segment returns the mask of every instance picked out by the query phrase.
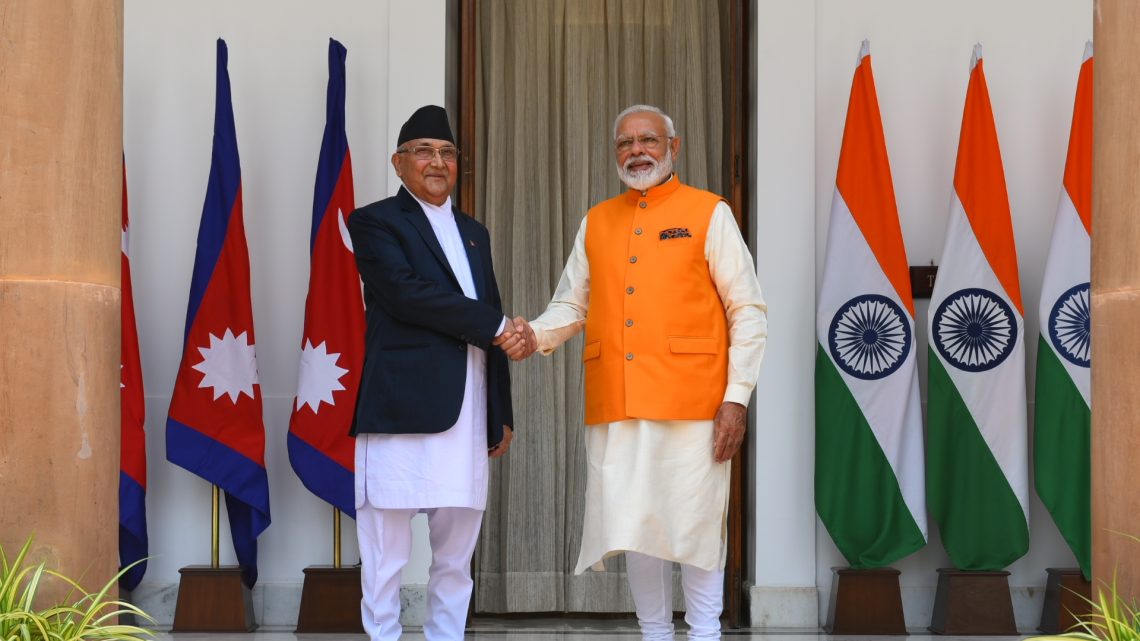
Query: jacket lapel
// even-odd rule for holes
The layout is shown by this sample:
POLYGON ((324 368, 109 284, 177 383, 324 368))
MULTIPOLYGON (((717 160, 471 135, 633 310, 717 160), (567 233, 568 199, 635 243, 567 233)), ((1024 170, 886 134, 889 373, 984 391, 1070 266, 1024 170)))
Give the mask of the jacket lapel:
POLYGON ((402 185, 397 195, 400 199, 403 210, 408 214, 407 218, 422 238, 429 249, 449 275, 454 285, 459 289, 459 283, 427 217, 418 203, 402 185))
POLYGON ((474 225, 467 215, 452 207, 457 223, 457 227, 463 242, 471 272, 472 278, 476 288, 477 300, 484 300, 485 296, 484 274, 482 268, 481 251, 490 251, 490 248, 481 248, 475 238, 474 225))

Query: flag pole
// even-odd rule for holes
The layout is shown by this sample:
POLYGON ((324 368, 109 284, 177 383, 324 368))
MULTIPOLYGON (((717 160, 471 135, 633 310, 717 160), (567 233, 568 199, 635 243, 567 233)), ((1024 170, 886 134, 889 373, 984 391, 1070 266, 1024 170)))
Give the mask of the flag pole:
POLYGON ((341 568, 341 511, 337 508, 333 508, 333 567, 338 569, 341 568))
POLYGON ((211 567, 215 569, 220 567, 219 551, 220 509, 220 491, 218 485, 212 485, 212 507, 211 530, 211 567))

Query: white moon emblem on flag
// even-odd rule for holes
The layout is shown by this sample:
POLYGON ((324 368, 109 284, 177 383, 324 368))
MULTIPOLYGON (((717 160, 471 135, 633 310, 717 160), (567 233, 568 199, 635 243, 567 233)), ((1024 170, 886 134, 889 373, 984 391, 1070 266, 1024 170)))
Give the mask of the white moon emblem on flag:
POLYGON ((354 253, 354 251, 350 235, 346 225, 346 220, 343 211, 338 208, 337 219, 340 235, 343 243, 350 253, 354 253))
POLYGON ((339 367, 337 363, 340 353, 327 353, 327 342, 322 342, 315 348, 307 338, 302 350, 299 369, 298 392, 294 406, 298 410, 307 405, 311 408, 314 413, 318 413, 321 401, 335 406, 333 392, 347 389, 339 381, 349 370, 339 367))
POLYGON ((205 374, 198 388, 212 388, 213 400, 217 400, 227 394, 234 405, 242 393, 254 399, 254 387, 258 382, 258 377, 254 346, 248 342, 247 332, 243 332, 235 337, 231 329, 227 328, 224 335, 220 338, 210 333, 210 347, 198 347, 203 360, 191 368, 205 374))

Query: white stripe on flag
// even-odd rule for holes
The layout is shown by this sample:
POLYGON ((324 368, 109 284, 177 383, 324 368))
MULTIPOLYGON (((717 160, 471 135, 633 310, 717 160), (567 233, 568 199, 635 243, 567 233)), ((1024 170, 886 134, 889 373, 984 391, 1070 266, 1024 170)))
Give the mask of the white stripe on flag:
MULTIPOLYGON (((1054 304, 1061 295, 1072 287, 1089 281, 1091 252, 1089 236, 1066 190, 1062 190, 1060 203, 1054 226, 1043 282, 1039 310, 1042 333, 1050 349, 1057 351, 1051 340, 1046 326, 1054 304)), ((1059 360, 1063 365, 1087 404, 1091 406, 1091 393, 1090 370, 1075 364, 1057 353, 1059 360)))
POLYGON ((923 536, 927 536, 921 408, 917 376, 914 321, 871 250, 837 188, 833 196, 832 214, 829 228, 823 282, 819 296, 816 336, 833 364, 835 360, 828 348, 830 324, 835 315, 853 294, 876 294, 889 298, 903 310, 911 331, 911 348, 899 369, 882 379, 866 380, 853 377, 836 364, 836 370, 854 397, 898 480, 904 500, 923 536))
POLYGON ((1016 327, 1016 342, 1010 355, 996 367, 981 372, 966 372, 945 361, 937 349, 932 351, 942 362, 1019 502, 1028 520, 1028 456, 1024 343, 1024 320, 1002 286, 980 247, 958 196, 953 193, 942 263, 939 267, 935 290, 930 303, 931 315, 948 295, 966 288, 983 288, 999 296, 1012 309, 1016 327))

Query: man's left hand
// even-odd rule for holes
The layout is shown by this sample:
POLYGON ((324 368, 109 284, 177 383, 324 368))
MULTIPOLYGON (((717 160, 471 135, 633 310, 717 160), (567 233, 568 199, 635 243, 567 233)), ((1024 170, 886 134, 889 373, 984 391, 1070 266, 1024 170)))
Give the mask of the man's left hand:
POLYGON ((497 458, 505 454, 509 449, 511 441, 513 437, 513 430, 508 426, 504 425, 502 440, 495 446, 489 449, 489 458, 497 458))
POLYGON ((745 406, 734 402, 724 402, 716 414, 714 421, 714 437, 713 448, 714 460, 718 463, 722 463, 731 459, 739 449, 744 440, 747 410, 745 406))

